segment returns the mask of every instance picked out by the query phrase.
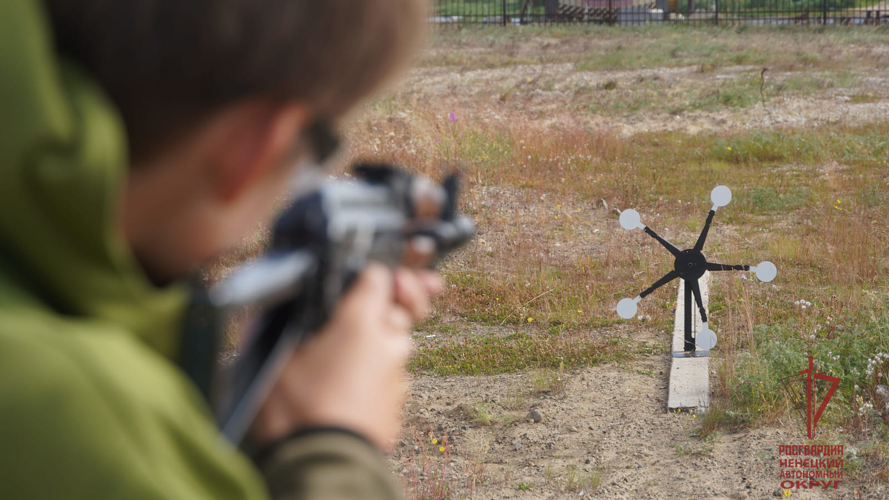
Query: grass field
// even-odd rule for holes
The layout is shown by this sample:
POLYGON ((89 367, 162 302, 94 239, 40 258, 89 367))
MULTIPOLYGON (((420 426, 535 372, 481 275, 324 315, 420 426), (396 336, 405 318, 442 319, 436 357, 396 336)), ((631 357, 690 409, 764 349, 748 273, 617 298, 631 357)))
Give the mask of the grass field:
MULTIPOLYGON (((780 381, 804 368, 808 354, 815 356, 820 370, 843 380, 822 421, 822 441, 852 445, 861 452, 848 462, 847 472, 865 482, 889 480, 888 409, 877 388, 889 384, 889 31, 879 28, 664 28, 550 27, 448 29, 438 31, 407 80, 371 104, 346 131, 352 148, 343 165, 356 158, 394 161, 436 178, 445 166, 460 166, 466 183, 461 208, 479 222, 478 238, 441 266, 448 284, 430 319, 418 326, 412 370, 418 378, 508 374, 562 382, 592 365, 612 364, 656 380, 649 365, 633 365, 636 360, 657 359, 667 352, 675 302, 674 288, 665 287, 644 300, 637 320, 621 321, 613 309, 620 298, 634 296, 672 268, 672 261, 650 237, 620 229, 615 211, 635 207, 645 223, 681 248, 691 246, 710 208, 709 191, 721 183, 733 189, 734 201, 718 213, 705 250, 710 262, 755 264, 766 259, 778 265, 779 277, 769 285, 741 273, 720 273, 711 281, 710 323, 719 335, 711 383, 715 406, 688 431, 706 439, 676 455, 707 455, 719 433, 786 424, 795 414, 780 381)), ((460 483, 449 484, 421 446, 414 446, 412 466, 402 469, 412 498, 470 497, 483 482, 486 446, 472 454, 460 483)), ((517 481, 508 464, 501 467, 503 482, 524 493, 593 491, 610 472, 581 465, 556 475, 545 470, 535 487, 529 479, 517 481)), ((468 425, 493 426, 505 432, 521 417, 490 417, 495 408, 510 416, 514 405, 476 401, 463 414, 468 425)), ((523 401, 542 392, 518 385, 510 398, 523 401)))
MULTIPOLYGON (((733 189, 734 202, 718 215, 706 250, 711 261, 752 264, 769 259, 779 267, 779 278, 770 286, 738 273, 724 273, 712 281, 710 313, 721 339, 712 383, 717 407, 706 420, 705 430, 774 423, 791 411, 779 380, 798 371, 809 353, 815 356, 821 370, 841 377, 842 383, 824 419, 836 438, 876 443, 885 438, 888 414, 875 390, 889 380, 889 306, 889 107, 889 31, 878 29, 698 29, 669 27, 626 29, 583 28, 440 30, 409 79, 389 95, 376 101, 349 131, 354 157, 387 158, 436 177, 443 164, 462 166, 466 187, 463 209, 479 222, 479 236, 471 246, 442 266, 449 286, 436 303, 434 316, 419 327, 414 370, 442 375, 505 373, 534 369, 570 368, 630 359, 641 354, 666 351, 666 334, 644 342, 613 333, 629 326, 613 312, 619 298, 634 296, 673 266, 653 240, 620 229, 614 209, 636 208, 645 222, 680 247, 692 244, 709 208, 709 191, 721 183, 733 189)), ((669 332, 675 296, 662 290, 646 299, 633 328, 669 332)))

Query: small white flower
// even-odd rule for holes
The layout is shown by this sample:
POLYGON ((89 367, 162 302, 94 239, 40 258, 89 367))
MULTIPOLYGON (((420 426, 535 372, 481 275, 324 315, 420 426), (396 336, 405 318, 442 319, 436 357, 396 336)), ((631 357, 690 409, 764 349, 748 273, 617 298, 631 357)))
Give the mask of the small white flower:
POLYGON ((812 340, 816 339, 815 338, 815 335, 811 335, 808 337, 812 340))
POLYGON ((805 307, 807 306, 803 305, 802 304, 801 309, 805 310, 807 308, 805 307))

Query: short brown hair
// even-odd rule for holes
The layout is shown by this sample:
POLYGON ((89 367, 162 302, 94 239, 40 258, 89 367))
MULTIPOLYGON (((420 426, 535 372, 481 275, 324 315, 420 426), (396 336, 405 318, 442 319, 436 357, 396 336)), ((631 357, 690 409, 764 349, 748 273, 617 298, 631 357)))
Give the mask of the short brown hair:
POLYGON ((426 0, 46 0, 58 51, 86 67, 119 107, 126 125, 133 160, 144 160, 172 144, 215 110, 238 99, 251 96, 307 102, 323 119, 336 120, 383 82, 416 49, 425 28, 426 0))

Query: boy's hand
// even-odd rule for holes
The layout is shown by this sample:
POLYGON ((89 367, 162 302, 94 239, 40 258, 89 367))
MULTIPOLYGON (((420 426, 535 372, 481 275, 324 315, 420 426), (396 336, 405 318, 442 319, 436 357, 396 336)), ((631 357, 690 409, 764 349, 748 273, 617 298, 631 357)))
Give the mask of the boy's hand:
POLYGON ((405 366, 413 344, 409 335, 412 324, 427 314, 430 296, 439 292, 442 286, 440 276, 430 271, 397 270, 394 274, 381 265, 370 265, 357 279, 326 326, 297 349, 290 358, 258 414, 252 428, 253 435, 259 444, 268 444, 301 428, 316 427, 340 427, 354 431, 366 437, 384 451, 390 451, 392 440, 398 436, 401 427, 400 412, 407 390, 405 366))

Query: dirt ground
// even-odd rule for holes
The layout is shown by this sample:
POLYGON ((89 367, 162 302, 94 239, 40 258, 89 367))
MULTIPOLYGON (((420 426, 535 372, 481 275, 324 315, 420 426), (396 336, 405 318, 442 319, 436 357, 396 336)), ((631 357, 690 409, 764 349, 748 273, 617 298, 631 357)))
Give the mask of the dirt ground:
POLYGON ((663 31, 646 32, 629 30, 580 36, 548 36, 546 32, 523 35, 502 36, 502 32, 465 36, 445 31, 422 56, 419 66, 397 87, 396 100, 412 103, 432 104, 444 114, 453 109, 476 110, 475 119, 490 123, 518 119, 540 121, 554 126, 606 128, 630 135, 640 132, 670 130, 689 132, 800 126, 840 121, 854 125, 884 120, 889 112, 889 49, 885 35, 875 31, 865 40, 850 32, 833 37, 812 32, 769 32, 693 31, 686 34, 663 31), (700 105, 723 92, 722 106, 700 105), (726 92, 744 94, 741 102, 725 98, 726 92), (747 78, 750 85, 738 85, 747 78))
MULTIPOLYGON (((730 81, 758 74, 763 68, 759 66, 735 66, 702 73, 700 67, 657 68, 616 71, 578 71, 574 64, 548 64, 462 71, 445 68, 416 69, 400 89, 405 97, 419 102, 433 100, 440 103, 443 109, 453 106, 476 108, 479 119, 494 123, 514 119, 519 112, 525 119, 540 120, 546 125, 613 129, 626 136, 641 132, 676 131, 692 133, 732 129, 757 129, 777 127, 791 127, 840 122, 855 125, 882 120, 889 114, 889 101, 879 98, 889 87, 889 68, 875 68, 846 88, 829 87, 797 94, 765 95, 765 102, 758 102, 748 107, 727 107, 677 112, 666 108, 686 102, 687 96, 708 90, 715 92, 730 81), (576 106, 586 98, 577 96, 578 89, 603 87, 608 82, 617 82, 614 91, 597 90, 593 95, 613 105, 614 112, 577 113, 576 106), (867 102, 855 102, 855 96, 868 96, 867 102), (633 112, 623 111, 626 106, 633 106, 633 112), (647 97, 652 103, 636 102, 647 97)), ((796 72, 773 70, 765 74, 766 81, 779 85, 794 76, 796 72)))
MULTIPOLYGON (((803 444, 805 431, 794 419, 759 428, 718 435, 706 440, 696 437, 698 415, 666 411, 667 385, 670 361, 667 354, 644 356, 633 362, 600 366, 563 374, 558 390, 533 392, 532 374, 468 377, 415 376, 411 383, 411 395, 405 411, 406 430, 390 463, 405 482, 408 498, 514 498, 523 499, 584 498, 619 499, 666 498, 760 499, 785 497, 781 485, 778 445, 803 444), (489 421, 480 420, 475 409, 481 405, 489 411, 489 421), (530 410, 537 409, 544 419, 537 424, 527 417, 530 410), (452 490, 449 495, 435 492, 443 483, 452 490), (439 451, 446 440, 446 451, 439 451)), ((848 478, 835 489, 791 493, 790 498, 821 499, 889 498, 887 485, 865 485, 848 478)))

